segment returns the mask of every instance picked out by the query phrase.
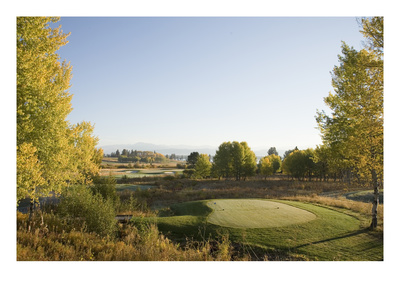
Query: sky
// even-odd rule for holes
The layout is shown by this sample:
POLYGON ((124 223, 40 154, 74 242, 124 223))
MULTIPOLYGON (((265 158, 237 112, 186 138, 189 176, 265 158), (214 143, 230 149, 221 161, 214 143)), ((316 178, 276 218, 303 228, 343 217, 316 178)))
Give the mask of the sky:
POLYGON ((73 123, 88 121, 95 125, 94 134, 100 138, 99 146, 142 142, 168 145, 217 146, 226 141, 246 141, 252 149, 270 148, 285 149, 314 147, 322 143, 315 119, 317 110, 328 110, 322 99, 332 90, 330 72, 337 63, 343 41, 359 50, 362 46, 363 37, 355 17, 61 17, 60 23, 64 32, 70 32, 69 43, 58 50, 62 60, 69 61, 74 68, 70 91, 74 95, 72 102, 73 110, 68 118, 73 123))

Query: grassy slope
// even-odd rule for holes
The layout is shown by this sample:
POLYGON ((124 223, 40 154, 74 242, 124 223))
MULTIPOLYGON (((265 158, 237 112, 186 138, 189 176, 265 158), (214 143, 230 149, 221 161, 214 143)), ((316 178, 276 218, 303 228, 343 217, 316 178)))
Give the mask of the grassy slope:
POLYGON ((213 225, 206 222, 208 216, 212 211, 207 204, 208 200, 172 205, 171 209, 174 215, 169 217, 160 217, 156 219, 160 230, 166 233, 172 238, 178 241, 184 241, 186 237, 200 240, 206 239, 211 235, 215 236, 219 233, 228 233, 233 241, 244 243, 250 250, 263 249, 273 256, 278 252, 288 255, 294 254, 303 256, 307 259, 316 260, 383 260, 383 246, 381 233, 371 233, 361 228, 362 215, 346 210, 333 209, 307 203, 288 201, 275 201, 306 210, 316 215, 316 219, 309 222, 274 228, 229 228, 213 225))

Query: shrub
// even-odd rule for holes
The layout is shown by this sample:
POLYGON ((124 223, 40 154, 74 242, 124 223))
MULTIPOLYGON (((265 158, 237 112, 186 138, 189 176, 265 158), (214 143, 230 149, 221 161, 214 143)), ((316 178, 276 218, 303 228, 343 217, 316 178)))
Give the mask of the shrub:
POLYGON ((116 179, 111 175, 107 176, 98 176, 93 179, 93 184, 91 188, 94 194, 99 194, 101 195, 103 199, 108 199, 113 205, 115 209, 119 206, 120 202, 119 196, 118 196, 116 188, 116 179))
POLYGON ((108 199, 104 199, 99 193, 93 194, 90 188, 83 185, 77 185, 69 188, 62 194, 60 203, 58 208, 58 212, 62 217, 66 218, 68 222, 72 223, 82 228, 86 226, 87 232, 94 232, 100 235, 104 236, 113 234, 116 228, 115 209, 114 211, 113 203, 108 199))

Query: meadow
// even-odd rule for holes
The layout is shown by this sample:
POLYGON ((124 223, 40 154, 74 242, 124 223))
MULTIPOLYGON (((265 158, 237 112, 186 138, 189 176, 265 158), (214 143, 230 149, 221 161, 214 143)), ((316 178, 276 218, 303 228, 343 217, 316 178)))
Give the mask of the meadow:
POLYGON ((114 215, 124 216, 116 221, 111 234, 103 235, 91 231, 81 216, 72 221, 58 213, 58 205, 45 205, 35 213, 30 222, 27 214, 17 213, 17 260, 259 260, 379 261, 383 259, 383 204, 379 208, 379 223, 377 229, 369 230, 371 206, 370 199, 372 192, 368 186, 330 181, 326 182, 292 180, 283 175, 275 175, 265 179, 256 177, 245 181, 185 178, 174 166, 131 169, 125 168, 102 169, 103 178, 111 178, 111 188, 117 200, 113 207, 114 215))

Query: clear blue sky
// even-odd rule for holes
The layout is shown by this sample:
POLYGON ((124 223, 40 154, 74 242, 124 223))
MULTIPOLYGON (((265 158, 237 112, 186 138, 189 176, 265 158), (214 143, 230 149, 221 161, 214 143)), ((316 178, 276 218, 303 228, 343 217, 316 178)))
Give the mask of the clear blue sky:
POLYGON ((252 149, 275 147, 281 149, 314 147, 321 142, 315 119, 316 110, 326 109, 322 99, 332 90, 330 72, 337 63, 343 41, 359 50, 363 39, 355 17, 286 17, 133 17, 129 18, 119 17, 106 18, 92 17, 62 17, 59 23, 65 32, 71 32, 68 44, 59 51, 61 58, 71 62, 73 69, 73 75, 71 91, 74 95, 72 103, 74 109, 68 118, 72 123, 89 121, 95 124, 95 133, 100 139, 99 146, 143 142, 172 145, 217 146, 225 141, 247 141, 252 149))

